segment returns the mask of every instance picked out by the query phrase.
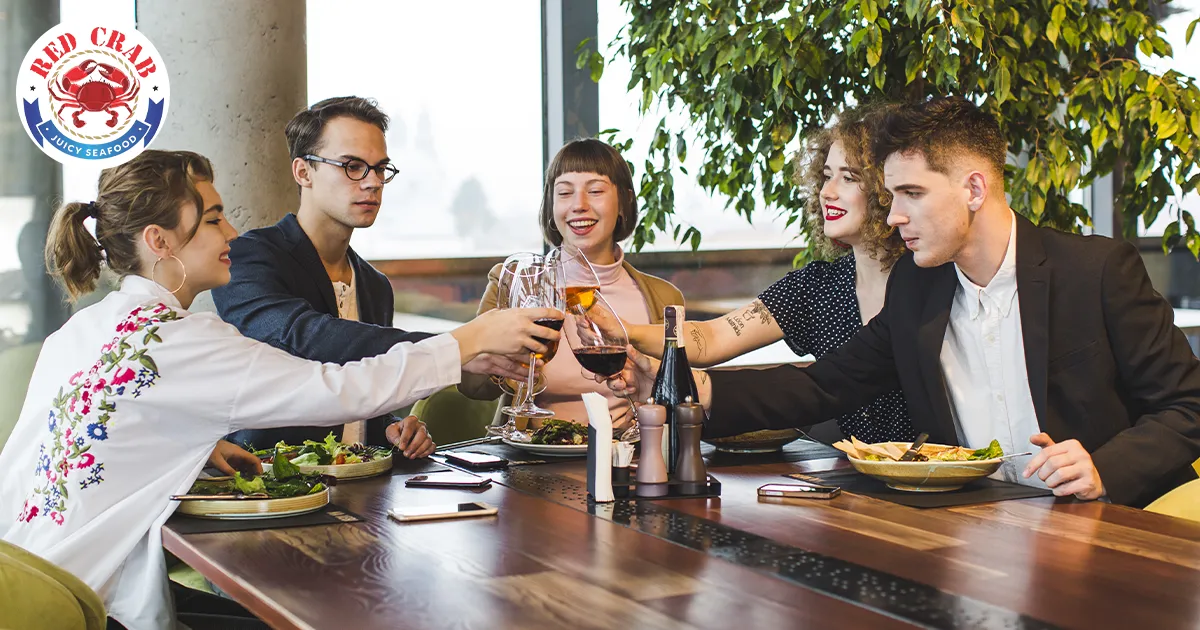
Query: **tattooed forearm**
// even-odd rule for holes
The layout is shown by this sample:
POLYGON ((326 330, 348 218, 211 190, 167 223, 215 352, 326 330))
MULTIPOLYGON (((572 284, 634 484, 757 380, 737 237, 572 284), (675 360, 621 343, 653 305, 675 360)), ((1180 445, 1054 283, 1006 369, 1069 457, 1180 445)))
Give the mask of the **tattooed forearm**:
POLYGON ((693 346, 696 350, 696 355, 698 358, 706 356, 706 339, 698 326, 692 325, 690 327, 691 331, 690 336, 693 342, 693 346))
POLYGON ((741 317, 733 315, 724 317, 724 321, 730 325, 736 335, 740 337, 745 326, 745 324, 741 317))
POLYGON ((748 320, 757 317, 763 325, 769 325, 773 320, 772 316, 769 311, 761 301, 757 300, 745 311, 744 315, 748 320))
POLYGON ((698 385, 702 385, 707 384, 709 378, 707 372, 699 370, 693 370, 693 374, 696 381, 698 385))

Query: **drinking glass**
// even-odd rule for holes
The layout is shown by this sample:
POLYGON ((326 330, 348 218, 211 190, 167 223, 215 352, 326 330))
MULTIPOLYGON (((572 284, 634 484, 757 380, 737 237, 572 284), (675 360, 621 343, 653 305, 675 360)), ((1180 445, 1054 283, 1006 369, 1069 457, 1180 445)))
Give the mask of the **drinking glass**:
MULTIPOLYGON (((498 283, 497 308, 516 308, 559 307, 559 301, 554 268, 546 265, 545 258, 537 254, 521 253, 508 257, 502 267, 498 283)), ((513 398, 514 405, 505 406, 500 411, 511 418, 501 430, 507 433, 516 427, 513 417, 543 418, 552 417, 554 412, 537 406, 534 402, 537 358, 548 362, 554 355, 559 343, 535 337, 540 342, 548 348, 547 353, 530 353, 529 369, 523 400, 513 398)), ((537 324, 557 330, 561 329, 563 323, 561 319, 548 318, 536 320, 537 324)))

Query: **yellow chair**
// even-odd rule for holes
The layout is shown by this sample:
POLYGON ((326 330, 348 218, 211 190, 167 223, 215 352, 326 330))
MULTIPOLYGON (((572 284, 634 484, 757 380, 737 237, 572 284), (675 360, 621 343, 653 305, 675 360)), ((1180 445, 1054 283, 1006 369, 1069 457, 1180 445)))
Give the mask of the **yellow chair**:
POLYGON ((1146 507, 1146 511, 1173 516, 1190 520, 1200 521, 1200 479, 1196 479, 1177 487, 1156 500, 1146 507))
POLYGON ((486 428, 491 425, 499 401, 479 401, 468 398, 459 392, 456 387, 451 386, 417 402, 410 412, 425 423, 432 439, 440 445, 449 444, 486 436, 486 428))
POLYGON ((0 627, 30 630, 105 630, 107 617, 103 603, 98 594, 71 573, 17 546, 0 541, 0 627))
POLYGON ((37 342, 13 347, 0 351, 0 373, 5 377, 0 379, 0 451, 10 435, 18 419, 42 344, 37 342))

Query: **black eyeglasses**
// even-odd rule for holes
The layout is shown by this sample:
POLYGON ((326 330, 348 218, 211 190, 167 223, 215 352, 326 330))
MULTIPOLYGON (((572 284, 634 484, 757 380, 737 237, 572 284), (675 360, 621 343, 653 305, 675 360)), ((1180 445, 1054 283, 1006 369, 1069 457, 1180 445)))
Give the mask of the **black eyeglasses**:
POLYGON ((354 181, 360 181, 366 178, 368 172, 373 170, 384 184, 389 183, 398 173, 398 169, 389 163, 381 163, 374 166, 368 165, 365 161, 355 158, 342 162, 310 154, 302 156, 303 159, 342 167, 348 178, 354 181))

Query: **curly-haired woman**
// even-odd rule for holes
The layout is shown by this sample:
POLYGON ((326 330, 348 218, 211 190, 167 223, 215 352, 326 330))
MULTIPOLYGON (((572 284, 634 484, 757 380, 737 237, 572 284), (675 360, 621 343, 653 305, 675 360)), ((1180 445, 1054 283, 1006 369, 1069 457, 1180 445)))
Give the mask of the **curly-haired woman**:
MULTIPOLYGON (((817 258, 834 258, 830 262, 818 261, 791 272, 761 293, 756 300, 717 319, 687 323, 683 332, 688 342, 689 360, 694 367, 712 366, 782 339, 799 355, 811 354, 818 358, 846 342, 882 309, 890 269, 905 251, 902 239, 886 222, 890 198, 883 186, 882 168, 872 163, 868 153, 871 110, 865 108, 846 110, 833 125, 810 136, 803 159, 796 160, 795 182, 811 192, 803 212, 813 229, 811 246, 817 258)), ((851 435, 868 442, 911 440, 914 433, 904 398, 899 391, 892 391, 859 410, 832 422, 814 428, 812 435, 825 442, 851 435)), ((628 326, 632 344, 641 352, 659 357, 664 339, 661 325, 628 326)))

